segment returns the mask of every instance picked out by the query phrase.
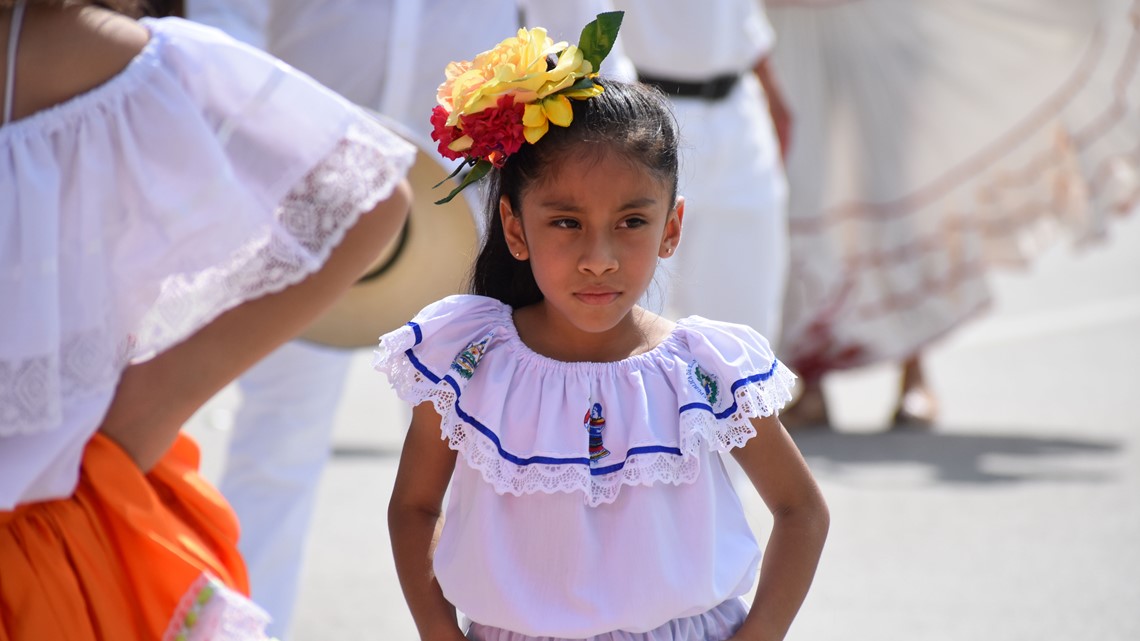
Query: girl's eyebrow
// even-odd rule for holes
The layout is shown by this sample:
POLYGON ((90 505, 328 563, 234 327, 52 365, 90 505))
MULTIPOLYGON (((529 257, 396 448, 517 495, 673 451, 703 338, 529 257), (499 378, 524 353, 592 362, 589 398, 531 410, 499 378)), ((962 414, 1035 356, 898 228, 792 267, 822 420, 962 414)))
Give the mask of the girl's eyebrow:
MULTIPOLYGON (((583 213, 582 207, 575 202, 558 198, 554 198, 540 202, 540 206, 545 209, 574 213, 583 213)), ((657 200, 652 197, 646 196, 632 199, 621 206, 617 211, 623 211, 631 209, 645 208, 656 204, 657 200)))

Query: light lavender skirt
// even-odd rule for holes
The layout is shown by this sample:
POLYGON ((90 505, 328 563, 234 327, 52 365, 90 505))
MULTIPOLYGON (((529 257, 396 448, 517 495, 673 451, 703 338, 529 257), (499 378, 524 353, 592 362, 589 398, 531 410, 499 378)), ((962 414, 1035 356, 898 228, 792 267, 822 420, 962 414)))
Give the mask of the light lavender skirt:
POLYGON ((635 633, 623 631, 608 632, 585 639, 568 639, 552 637, 534 637, 472 622, 466 637, 472 641, 724 641, 733 635, 743 622, 749 610, 741 598, 731 599, 704 613, 690 617, 675 619, 647 632, 635 633))

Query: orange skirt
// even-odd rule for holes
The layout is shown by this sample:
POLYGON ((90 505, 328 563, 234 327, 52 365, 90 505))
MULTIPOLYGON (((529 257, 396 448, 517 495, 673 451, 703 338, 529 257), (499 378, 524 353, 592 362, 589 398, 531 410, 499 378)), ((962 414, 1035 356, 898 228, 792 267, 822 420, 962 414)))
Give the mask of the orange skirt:
POLYGON ((109 641, 196 638, 194 626, 208 613, 214 626, 225 616, 209 604, 220 594, 243 603, 248 615, 265 616, 243 597, 249 593, 245 566, 237 550, 238 527, 236 517, 223 497, 198 474, 199 452, 195 441, 182 435, 154 469, 145 476, 114 442, 98 433, 86 446, 78 486, 70 498, 20 505, 13 511, 0 513, 0 641, 64 640, 73 641, 109 641))

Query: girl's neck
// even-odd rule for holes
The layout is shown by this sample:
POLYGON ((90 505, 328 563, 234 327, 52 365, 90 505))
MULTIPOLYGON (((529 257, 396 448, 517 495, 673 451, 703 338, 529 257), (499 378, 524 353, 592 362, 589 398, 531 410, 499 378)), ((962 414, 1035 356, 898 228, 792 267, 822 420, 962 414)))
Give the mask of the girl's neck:
POLYGON ((512 317, 521 341, 532 351, 555 360, 569 362, 614 362, 652 350, 672 332, 674 324, 648 311, 636 306, 614 327, 604 332, 586 332, 576 327, 560 316, 542 301, 515 311, 512 317))

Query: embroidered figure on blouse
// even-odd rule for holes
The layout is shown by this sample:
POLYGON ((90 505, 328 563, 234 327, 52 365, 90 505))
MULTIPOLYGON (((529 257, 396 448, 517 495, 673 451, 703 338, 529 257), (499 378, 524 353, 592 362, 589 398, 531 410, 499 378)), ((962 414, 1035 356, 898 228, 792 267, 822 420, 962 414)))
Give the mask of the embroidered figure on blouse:
POLYGON ((594 403, 586 414, 584 420, 584 425, 588 432, 589 436, 589 453, 591 465, 597 462, 603 458, 610 455, 610 451, 604 447, 602 431, 605 426, 605 420, 602 407, 600 403, 594 403))
POLYGON ((493 334, 488 334, 480 339, 471 343, 463 350, 458 354, 451 365, 451 370, 455 371, 458 375, 467 380, 471 379, 478 365, 486 350, 488 344, 493 334))
POLYGON ((719 387, 718 382, 714 375, 708 373, 694 362, 690 364, 688 381, 697 390, 703 394, 711 406, 715 407, 720 397, 719 387))

